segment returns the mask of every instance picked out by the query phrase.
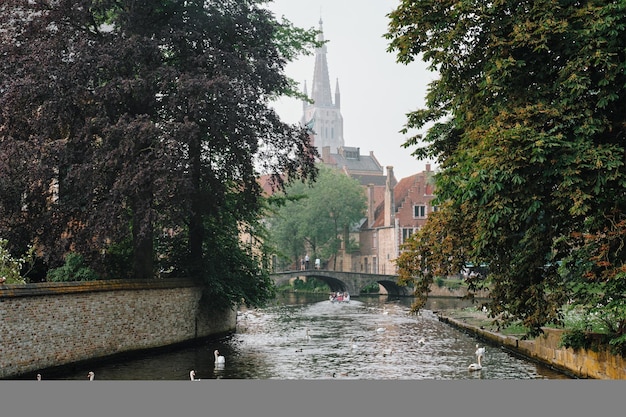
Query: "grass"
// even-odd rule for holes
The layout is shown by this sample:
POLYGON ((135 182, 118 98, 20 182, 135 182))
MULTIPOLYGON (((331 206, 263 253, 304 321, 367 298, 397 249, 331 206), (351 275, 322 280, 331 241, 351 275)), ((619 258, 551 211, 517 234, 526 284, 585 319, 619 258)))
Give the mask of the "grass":
MULTIPOLYGON (((471 306, 460 309, 447 311, 448 316, 464 322, 473 326, 500 333, 504 335, 517 336, 523 336, 527 334, 528 328, 519 321, 515 322, 508 326, 499 328, 493 323, 494 318, 488 317, 487 313, 483 312, 481 308, 477 306, 471 306)), ((546 325, 546 327, 570 330, 581 330, 601 334, 607 334, 608 332, 604 323, 595 317, 584 313, 581 308, 567 307, 564 310, 564 323, 562 326, 552 325, 546 325)))
POLYGON ((445 287, 451 290, 455 290, 466 286, 463 280, 462 279, 448 278, 438 277, 435 279, 435 283, 439 288, 445 287))

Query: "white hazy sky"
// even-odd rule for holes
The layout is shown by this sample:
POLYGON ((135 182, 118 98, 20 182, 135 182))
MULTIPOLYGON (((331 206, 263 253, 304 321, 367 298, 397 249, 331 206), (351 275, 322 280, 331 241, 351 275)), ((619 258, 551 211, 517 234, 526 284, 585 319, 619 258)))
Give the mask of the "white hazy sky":
MULTIPOLYGON (((267 4, 278 20, 283 16, 297 26, 304 28, 318 28, 320 17, 323 22, 324 37, 327 41, 327 58, 332 93, 334 98, 336 80, 338 80, 341 97, 341 111, 344 121, 344 141, 346 146, 359 147, 362 155, 372 151, 382 166, 393 166, 395 176, 398 180, 424 170, 427 162, 435 168, 434 161, 419 161, 410 155, 412 150, 401 147, 406 138, 422 131, 413 131, 406 135, 399 133, 406 122, 406 114, 423 106, 428 84, 437 76, 426 69, 426 64, 419 60, 408 65, 397 63, 395 54, 387 52, 388 41, 382 37, 387 31, 388 21, 387 14, 397 7, 400 1, 388 0, 275 0, 267 4)), ((314 56, 305 56, 287 66, 286 73, 303 87, 305 80, 310 94, 314 69, 314 56)), ((300 100, 282 99, 273 106, 286 123, 298 123, 302 115, 302 104, 300 100)))

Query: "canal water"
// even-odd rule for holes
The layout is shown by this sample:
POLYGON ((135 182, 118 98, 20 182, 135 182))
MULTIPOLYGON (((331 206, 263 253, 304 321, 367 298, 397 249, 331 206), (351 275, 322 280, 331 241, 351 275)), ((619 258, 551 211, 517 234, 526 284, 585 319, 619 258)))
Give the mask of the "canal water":
POLYGON ((439 321, 433 311, 470 306, 469 301, 450 298, 431 298, 420 315, 409 314, 411 299, 404 297, 393 299, 386 296, 364 296, 352 299, 347 303, 332 303, 325 295, 283 294, 270 306, 260 309, 242 309, 238 312, 237 331, 223 338, 203 341, 191 346, 132 357, 93 363, 44 375, 44 379, 67 380, 86 380, 88 371, 94 371, 96 380, 189 380, 189 370, 194 370, 198 379, 301 380, 336 379, 373 380, 556 379, 572 378, 544 366, 519 357, 499 347, 490 345, 466 333, 439 321), (470 372, 467 366, 476 361, 475 352, 477 342, 486 348, 482 370, 470 372), (216 366, 214 355, 216 348, 225 358, 225 364, 216 366))

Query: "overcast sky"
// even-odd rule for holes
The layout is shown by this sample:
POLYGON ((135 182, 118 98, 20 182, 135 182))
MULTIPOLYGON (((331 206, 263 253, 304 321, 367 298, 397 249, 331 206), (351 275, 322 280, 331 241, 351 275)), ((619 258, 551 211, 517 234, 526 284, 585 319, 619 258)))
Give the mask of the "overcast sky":
MULTIPOLYGON (((418 132, 414 131, 409 136, 399 133, 406 122, 406 114, 423 106, 427 85, 436 76, 426 70, 426 64, 419 60, 408 65, 397 63, 395 54, 386 52, 389 42, 382 37, 387 30, 388 20, 386 15, 398 5, 400 1, 390 0, 275 0, 267 4, 279 20, 282 15, 295 25, 304 28, 317 28, 322 18, 324 36, 327 41, 327 59, 332 93, 334 98, 336 80, 338 80, 341 97, 341 111, 344 121, 344 140, 346 146, 359 147, 362 155, 372 151, 382 166, 393 166, 396 178, 400 179, 422 171, 428 162, 435 168, 434 161, 418 161, 411 155, 411 149, 405 149, 401 145, 407 137, 418 132)), ((314 56, 305 56, 288 66, 286 70, 288 76, 300 83, 301 90, 305 81, 310 94, 314 69, 314 56)), ((302 104, 299 100, 283 99, 274 106, 285 122, 298 123, 302 115, 302 104)))

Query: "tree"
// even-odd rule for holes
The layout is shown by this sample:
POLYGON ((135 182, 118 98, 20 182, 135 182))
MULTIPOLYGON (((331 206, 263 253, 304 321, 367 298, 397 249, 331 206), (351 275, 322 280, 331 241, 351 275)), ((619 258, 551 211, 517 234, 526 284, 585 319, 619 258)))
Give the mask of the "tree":
MULTIPOLYGON (((397 52, 398 62, 407 63, 420 56, 441 76, 429 85, 426 108, 410 113, 404 131, 434 123, 424 139, 415 135, 404 144, 415 156, 436 158, 442 168, 436 178, 437 199, 442 209, 415 238, 399 261, 404 280, 429 280, 433 270, 453 270, 466 263, 487 263, 492 284, 490 310, 505 320, 522 319, 535 335, 545 323, 560 323, 564 301, 589 302, 578 289, 594 286, 597 296, 619 299, 616 319, 622 332, 626 318, 624 284, 625 255, 618 244, 626 203, 624 189, 626 182, 624 138, 626 98, 626 5, 622 2, 585 2, 550 0, 481 2, 477 1, 404 1, 389 14, 389 51, 397 52), (608 259, 599 259, 608 233, 617 249, 608 259), (455 244, 447 246, 445 236, 451 236, 455 244), (568 266, 569 276, 564 275, 563 265, 568 266), (431 247, 437 256, 429 256, 431 247)), ((482 282, 473 278, 468 281, 472 289, 479 288, 482 282)))
POLYGON ((269 235, 279 251, 297 264, 306 250, 311 249, 313 258, 318 256, 329 259, 338 253, 344 231, 353 226, 363 219, 366 208, 366 197, 362 186, 354 179, 336 170, 321 166, 317 181, 311 187, 301 183, 296 183, 289 187, 285 191, 286 196, 290 198, 284 205, 276 209, 269 219, 269 235))
MULTIPOLYGON (((32 243, 39 247, 49 268, 59 267, 68 251, 79 252, 96 271, 106 273, 112 253, 124 266, 127 277, 152 278, 159 269, 206 279, 229 302, 239 301, 262 271, 241 259, 248 250, 238 243, 238 225, 253 225, 265 206, 256 179, 261 173, 273 176, 278 190, 293 180, 315 180, 315 153, 305 129, 283 123, 268 103, 281 94, 294 94, 293 82, 283 74, 287 61, 315 45, 315 32, 294 28, 289 21, 278 22, 259 0, 171 1, 62 0, 41 2, 4 1, 0 10, 0 232, 18 252, 32 243), (245 284, 209 277, 219 262, 220 269, 246 275, 245 284), (228 258, 221 252, 224 247, 232 249, 228 258)), ((249 293, 245 300, 262 300, 249 293)))

